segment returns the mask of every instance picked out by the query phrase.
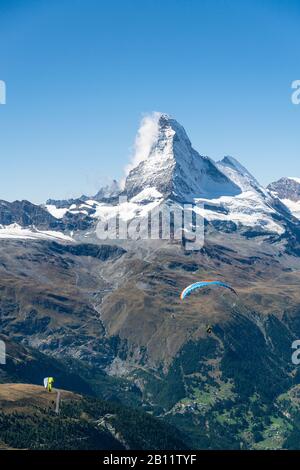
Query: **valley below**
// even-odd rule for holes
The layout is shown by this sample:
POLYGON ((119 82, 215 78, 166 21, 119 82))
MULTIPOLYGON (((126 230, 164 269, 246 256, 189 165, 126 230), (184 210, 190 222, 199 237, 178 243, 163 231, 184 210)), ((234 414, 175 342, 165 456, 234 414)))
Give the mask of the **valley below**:
POLYGON ((152 252, 109 245, 71 245, 45 241, 6 241, 1 244, 1 273, 0 288, 1 336, 7 345, 8 357, 6 365, 0 366, 0 383, 28 383, 40 385, 44 376, 54 375, 58 387, 77 392, 149 414, 178 430, 181 440, 187 448, 204 449, 265 449, 294 448, 300 432, 298 427, 300 401, 299 368, 292 363, 292 342, 300 337, 299 306, 299 282, 298 257, 281 252, 281 245, 270 247, 268 243, 249 240, 245 243, 247 250, 243 256, 240 248, 244 241, 239 234, 227 246, 209 243, 199 252, 188 253, 180 246, 162 244, 161 248, 152 252), (181 302, 179 295, 182 289, 196 279, 204 278, 225 280, 237 289, 238 296, 218 290, 206 290, 181 302), (207 335, 206 324, 212 325, 212 333, 207 335))

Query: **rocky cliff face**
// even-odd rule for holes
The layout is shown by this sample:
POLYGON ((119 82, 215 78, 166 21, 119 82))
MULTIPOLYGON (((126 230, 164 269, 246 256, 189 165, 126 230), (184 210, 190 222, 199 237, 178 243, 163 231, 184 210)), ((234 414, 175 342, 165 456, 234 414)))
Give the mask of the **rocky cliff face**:
POLYGON ((272 183, 267 188, 275 195, 287 206, 291 213, 293 215, 300 220, 300 178, 288 178, 284 177, 276 182, 272 183))
POLYGON ((15 201, 11 203, 4 201, 0 201, 0 225, 7 226, 15 223, 23 227, 29 227, 35 225, 42 229, 62 229, 62 224, 46 210, 42 207, 31 203, 28 201, 15 201))
POLYGON ((268 187, 269 190, 275 192, 279 198, 284 199, 288 199, 297 203, 300 199, 300 178, 288 178, 284 177, 277 181, 278 182, 271 183, 268 187))

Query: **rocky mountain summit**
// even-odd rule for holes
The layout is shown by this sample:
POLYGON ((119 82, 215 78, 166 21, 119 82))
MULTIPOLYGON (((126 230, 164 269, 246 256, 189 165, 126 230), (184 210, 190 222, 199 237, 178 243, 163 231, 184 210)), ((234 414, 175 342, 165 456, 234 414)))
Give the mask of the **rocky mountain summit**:
POLYGON ((290 177, 288 178, 284 177, 276 182, 272 183, 268 186, 269 191, 277 197, 287 206, 290 211, 296 218, 300 219, 300 178, 296 178, 290 177))

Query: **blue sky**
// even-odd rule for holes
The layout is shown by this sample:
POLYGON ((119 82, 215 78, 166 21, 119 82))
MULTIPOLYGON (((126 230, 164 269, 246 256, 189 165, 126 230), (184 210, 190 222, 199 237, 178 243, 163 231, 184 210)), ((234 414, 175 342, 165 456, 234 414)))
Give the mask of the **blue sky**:
POLYGON ((48 197, 61 198, 77 196, 83 193, 94 194, 102 184, 115 177, 120 178, 129 159, 139 122, 144 113, 159 111, 171 114, 185 127, 194 147, 202 154, 218 159, 228 154, 237 158, 264 184, 283 176, 300 176, 300 107, 291 103, 291 82, 300 78, 300 52, 299 41, 300 1, 252 0, 142 0, 0 0, 0 78, 7 84, 7 104, 0 107, 0 199, 26 199, 43 203, 48 197))

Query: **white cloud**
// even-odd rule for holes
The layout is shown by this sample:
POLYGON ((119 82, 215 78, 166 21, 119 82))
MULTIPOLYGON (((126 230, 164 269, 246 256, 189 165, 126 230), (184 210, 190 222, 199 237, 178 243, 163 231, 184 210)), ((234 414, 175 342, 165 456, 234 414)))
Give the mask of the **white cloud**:
POLYGON ((146 115, 142 118, 139 129, 136 136, 133 149, 133 154, 129 164, 124 168, 125 175, 121 183, 121 186, 124 186, 126 177, 132 169, 136 167, 139 163, 146 159, 149 155, 153 144, 158 136, 158 121, 162 114, 158 112, 153 112, 146 115))

